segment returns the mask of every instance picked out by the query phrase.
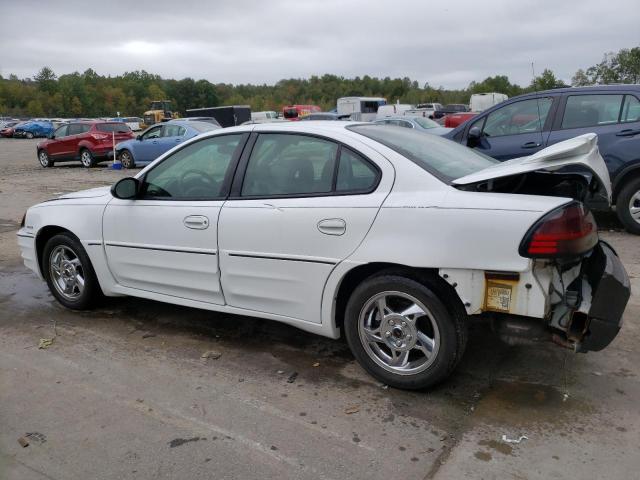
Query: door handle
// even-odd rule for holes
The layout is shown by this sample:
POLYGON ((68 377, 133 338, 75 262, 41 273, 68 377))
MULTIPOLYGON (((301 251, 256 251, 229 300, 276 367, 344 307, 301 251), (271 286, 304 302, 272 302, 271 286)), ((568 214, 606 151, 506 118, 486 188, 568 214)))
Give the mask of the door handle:
POLYGON ((177 143, 178 143, 182 140, 179 138, 174 141, 177 143))
POLYGON ((317 227, 320 232, 324 234, 338 236, 343 235, 346 231, 346 224, 345 220, 338 218, 333 218, 329 219, 324 219, 318 222, 317 227))
POLYGON ((530 148, 536 148, 540 146, 542 144, 533 141, 532 142, 528 142, 522 145, 521 148, 529 149, 530 148))
POLYGON ((153 144, 157 144, 159 142, 157 140, 153 140, 152 142, 153 144))
POLYGON ((196 215, 192 215, 184 218, 183 222, 186 227, 192 229, 198 229, 203 230, 208 228, 209 224, 209 220, 206 216, 196 215))
POLYGON ((640 134, 640 129, 632 130, 634 129, 624 129, 616 134, 616 136, 633 136, 639 134, 640 134))

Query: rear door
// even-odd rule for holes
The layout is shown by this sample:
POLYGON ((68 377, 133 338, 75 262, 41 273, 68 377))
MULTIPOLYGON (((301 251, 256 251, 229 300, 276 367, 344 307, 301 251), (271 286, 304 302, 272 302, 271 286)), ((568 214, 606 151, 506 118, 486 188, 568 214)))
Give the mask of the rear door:
POLYGON ((320 324, 320 311, 322 292, 327 278, 335 266, 353 252, 364 238, 393 182, 393 170, 390 164, 376 152, 362 144, 358 150, 332 139, 295 133, 282 133, 263 131, 258 135, 253 134, 254 146, 243 155, 230 198, 225 204, 220 215, 219 243, 222 284, 227 303, 232 306, 320 324))
POLYGON ((600 153, 604 159, 614 184, 618 173, 630 165, 640 163, 640 100, 636 95, 625 92, 616 92, 591 94, 587 92, 579 92, 565 95, 560 108, 560 113, 549 138, 549 145, 583 134, 592 132, 597 134, 600 153))
POLYGON ((68 133, 63 142, 64 154, 65 157, 70 158, 74 157, 78 152, 78 144, 82 138, 84 134, 88 131, 88 125, 78 124, 70 124, 69 127, 68 133))
POLYGON ((546 147, 552 123, 553 113, 559 100, 558 96, 537 97, 513 102, 496 109, 472 122, 466 132, 475 127, 479 127, 481 134, 480 141, 474 147, 479 151, 498 160, 504 161, 513 158, 530 155, 546 147))

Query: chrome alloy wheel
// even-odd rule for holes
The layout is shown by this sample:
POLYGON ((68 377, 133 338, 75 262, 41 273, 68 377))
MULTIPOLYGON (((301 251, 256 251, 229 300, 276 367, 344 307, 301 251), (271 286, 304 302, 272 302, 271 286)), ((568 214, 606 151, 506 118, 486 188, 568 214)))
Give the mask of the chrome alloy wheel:
POLYGON ((61 245, 57 245, 51 252, 49 259, 49 272, 51 276, 52 282, 56 289, 65 299, 73 301, 82 295, 85 285, 85 279, 84 270, 78 257, 74 251, 67 246, 61 245))
POLYGON ((440 344, 440 334, 432 313, 416 298, 406 293, 395 291, 384 291, 370 298, 363 306, 358 321, 359 336, 366 352, 380 367, 394 374, 411 375, 424 371, 433 363, 437 356, 440 344))
POLYGON ((81 154, 81 163, 86 167, 90 167, 92 162, 92 157, 91 153, 87 150, 83 150, 81 154))
POLYGON ((630 198, 629 205, 629 211, 632 218, 635 222, 640 223, 640 191, 638 191, 630 198))
POLYGON ((40 162, 43 167, 47 167, 49 163, 49 158, 47 153, 43 150, 41 150, 38 156, 40 162))

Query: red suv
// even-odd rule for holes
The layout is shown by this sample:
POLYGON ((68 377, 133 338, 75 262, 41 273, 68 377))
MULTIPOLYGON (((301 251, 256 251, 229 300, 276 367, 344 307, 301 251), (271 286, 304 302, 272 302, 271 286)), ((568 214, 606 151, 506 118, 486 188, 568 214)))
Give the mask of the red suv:
POLYGON ((63 125, 56 129, 50 137, 37 145, 37 154, 40 164, 44 167, 52 167, 56 162, 80 160, 83 166, 89 168, 95 166, 97 162, 112 159, 114 143, 134 138, 132 131, 124 122, 95 122, 76 122, 63 125))

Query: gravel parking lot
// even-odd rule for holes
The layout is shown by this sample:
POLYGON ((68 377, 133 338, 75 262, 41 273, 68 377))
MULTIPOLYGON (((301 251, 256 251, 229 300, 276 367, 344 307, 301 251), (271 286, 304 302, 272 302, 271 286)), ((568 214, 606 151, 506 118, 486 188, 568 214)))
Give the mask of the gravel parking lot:
MULTIPOLYGON (((626 312, 624 329, 611 346, 602 352, 579 356, 552 345, 509 347, 498 342, 485 323, 473 324, 467 353, 454 376, 442 386, 430 392, 403 392, 377 384, 359 368, 344 342, 324 339, 275 322, 213 313, 136 299, 110 299, 94 312, 76 313, 59 306, 42 283, 22 265, 14 234, 26 207, 63 193, 112 183, 131 172, 109 170, 106 163, 88 171, 75 162, 43 170, 36 161, 35 141, 0 139, 0 454, 0 479, 172 478, 411 479, 493 478, 506 479, 592 478, 635 479, 640 469, 640 328, 640 238, 611 228, 601 234, 616 248, 632 278, 633 295, 626 312), (38 349, 39 339, 55 337, 50 348, 38 349), (504 443, 503 438, 528 437, 519 443, 504 443), (30 444, 24 448, 17 441, 23 436, 30 444)), ((616 227, 607 216, 603 223, 616 227)))

